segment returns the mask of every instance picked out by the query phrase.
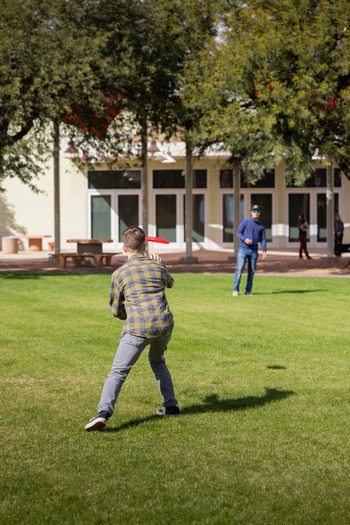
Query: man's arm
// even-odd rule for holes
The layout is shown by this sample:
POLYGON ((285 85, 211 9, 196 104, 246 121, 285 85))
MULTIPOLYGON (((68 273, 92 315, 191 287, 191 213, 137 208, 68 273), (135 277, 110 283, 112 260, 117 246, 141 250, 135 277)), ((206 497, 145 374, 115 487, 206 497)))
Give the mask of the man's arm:
POLYGON ((237 231, 237 235, 239 239, 243 242, 246 242, 246 240, 244 236, 245 226, 245 221, 243 220, 240 224, 237 231))
POLYGON ((113 276, 112 280, 110 294, 110 309, 113 315, 121 320, 125 320, 127 317, 124 302, 124 296, 119 287, 118 281, 113 276))
POLYGON ((174 283, 174 279, 172 277, 169 273, 165 266, 164 265, 165 273, 164 271, 165 283, 165 287, 168 288, 172 288, 174 283))
POLYGON ((174 279, 172 277, 169 273, 165 266, 161 261, 161 259, 158 254, 152 253, 150 255, 149 253, 149 258, 159 262, 163 267, 164 269, 164 283, 166 288, 172 288, 174 283, 174 279))
POLYGON ((261 245, 262 249, 262 259, 265 259, 267 255, 266 252, 266 235, 265 226, 262 231, 261 245))

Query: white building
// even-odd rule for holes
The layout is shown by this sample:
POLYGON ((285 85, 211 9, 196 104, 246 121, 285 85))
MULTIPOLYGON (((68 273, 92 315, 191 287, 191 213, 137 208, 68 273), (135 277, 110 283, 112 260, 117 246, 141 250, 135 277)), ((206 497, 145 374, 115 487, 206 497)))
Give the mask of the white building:
MULTIPOLYGON (((94 238, 113 239, 113 243, 106 245, 105 249, 121 249, 121 232, 129 225, 142 225, 141 164, 135 161, 131 167, 109 170, 101 166, 92 171, 79 169, 69 151, 67 141, 62 137, 60 161, 60 178, 61 250, 72 248, 66 241, 73 238, 94 238)), ((266 227, 268 248, 298 248, 297 218, 300 213, 305 213, 310 225, 309 248, 326 248, 326 167, 315 160, 315 171, 304 187, 287 187, 284 178, 285 165, 280 165, 254 186, 247 184, 242 175, 240 219, 250 216, 251 204, 256 203, 262 207, 262 220, 266 227)), ((232 171, 228 166, 228 157, 221 153, 210 152, 201 158, 194 158, 193 167, 193 249, 199 248, 210 249, 233 247, 233 230, 239 225, 233 225, 233 184, 232 171)), ((173 248, 185 249, 184 207, 185 193, 185 150, 184 143, 157 144, 158 152, 150 153, 148 164, 148 235, 160 236, 169 240, 173 248)), ((44 192, 36 195, 18 179, 7 179, 4 184, 6 192, 0 195, 0 237, 24 234, 53 236, 43 239, 43 248, 48 250, 48 242, 53 241, 54 229, 54 179, 52 162, 36 185, 44 192)), ((350 180, 335 166, 334 173, 334 211, 340 213, 345 226, 344 243, 350 243, 350 191, 350 180)), ((27 240, 21 240, 21 249, 27 249, 27 240)))

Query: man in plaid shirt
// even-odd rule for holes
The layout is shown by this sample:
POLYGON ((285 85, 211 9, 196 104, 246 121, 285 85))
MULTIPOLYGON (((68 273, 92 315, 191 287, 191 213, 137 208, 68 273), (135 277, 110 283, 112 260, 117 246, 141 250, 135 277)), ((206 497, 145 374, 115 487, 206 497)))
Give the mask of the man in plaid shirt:
POLYGON ((114 406, 122 386, 131 368, 137 361, 145 347, 149 345, 149 361, 156 378, 163 401, 163 408, 156 411, 158 415, 178 415, 180 411, 175 396, 171 376, 165 361, 164 354, 171 337, 174 323, 172 314, 169 308, 165 294, 165 288, 172 288, 174 281, 157 255, 145 256, 144 253, 146 248, 144 231, 138 227, 131 227, 123 232, 123 249, 128 257, 127 262, 113 273, 110 297, 110 303, 111 311, 115 317, 125 320, 120 338, 120 343, 112 367, 111 371, 106 380, 98 407, 98 414, 89 421, 85 427, 86 431, 103 430, 114 411, 114 406))

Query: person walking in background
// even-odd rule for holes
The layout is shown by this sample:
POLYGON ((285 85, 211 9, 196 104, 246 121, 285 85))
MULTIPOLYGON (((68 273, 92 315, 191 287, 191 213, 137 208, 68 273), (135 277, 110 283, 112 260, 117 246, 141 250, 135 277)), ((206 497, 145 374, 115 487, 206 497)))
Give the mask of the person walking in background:
POLYGON ((334 228, 334 252, 336 257, 340 257, 342 252, 342 245, 344 230, 344 225, 343 221, 342 221, 339 213, 335 213, 334 228))
POLYGON ((309 254, 307 248, 307 230, 309 229, 309 225, 305 218, 304 214, 300 214, 298 217, 299 239, 300 244, 299 249, 299 259, 303 259, 303 251, 304 251, 307 258, 308 259, 312 259, 309 254))
POLYGON ((132 367, 137 361, 146 346, 150 345, 148 357, 150 365, 156 378, 163 401, 163 407, 155 412, 162 416, 181 414, 176 400, 171 376, 165 361, 164 354, 171 337, 174 321, 165 294, 165 288, 172 288, 174 280, 156 254, 147 257, 144 253, 146 248, 144 231, 138 227, 129 227, 123 234, 123 249, 128 258, 124 265, 117 269, 112 276, 110 299, 110 308, 114 316, 125 321, 120 338, 120 343, 113 362, 112 369, 105 382, 98 408, 98 414, 85 426, 85 430, 90 431, 102 430, 106 425, 109 417, 113 415, 115 404, 123 384, 132 367))
POLYGON ((240 243, 237 259, 237 266, 235 276, 232 296, 239 296, 239 288, 246 261, 248 261, 248 273, 244 295, 251 295, 252 285, 258 257, 258 244, 261 243, 262 253, 262 259, 266 259, 266 237, 265 228, 260 219, 260 209, 258 205, 253 205, 251 212, 251 218, 242 221, 238 228, 237 235, 241 242, 240 243))

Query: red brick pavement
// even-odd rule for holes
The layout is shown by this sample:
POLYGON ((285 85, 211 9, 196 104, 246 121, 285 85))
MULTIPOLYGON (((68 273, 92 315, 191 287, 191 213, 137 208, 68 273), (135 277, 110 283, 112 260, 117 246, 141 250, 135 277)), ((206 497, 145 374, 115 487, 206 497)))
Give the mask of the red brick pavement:
MULTIPOLYGON (((301 275, 316 276, 339 276, 350 277, 350 254, 346 254, 341 258, 327 258, 324 251, 318 250, 313 256, 312 260, 299 260, 297 252, 283 251, 270 250, 267 258, 264 262, 259 257, 256 273, 262 275, 292 275, 297 276, 301 275)), ((44 252, 37 253, 23 252, 11 255, 0 253, 0 273, 64 274, 88 274, 95 273, 110 274, 125 261, 125 257, 121 255, 112 256, 112 266, 99 269, 86 265, 76 267, 69 260, 65 269, 60 268, 57 259, 44 252)), ((192 253, 198 260, 198 264, 181 264, 179 259, 186 254, 177 252, 168 253, 163 251, 161 258, 171 273, 233 274, 235 267, 235 262, 229 261, 230 251, 215 251, 201 250, 192 253)))

